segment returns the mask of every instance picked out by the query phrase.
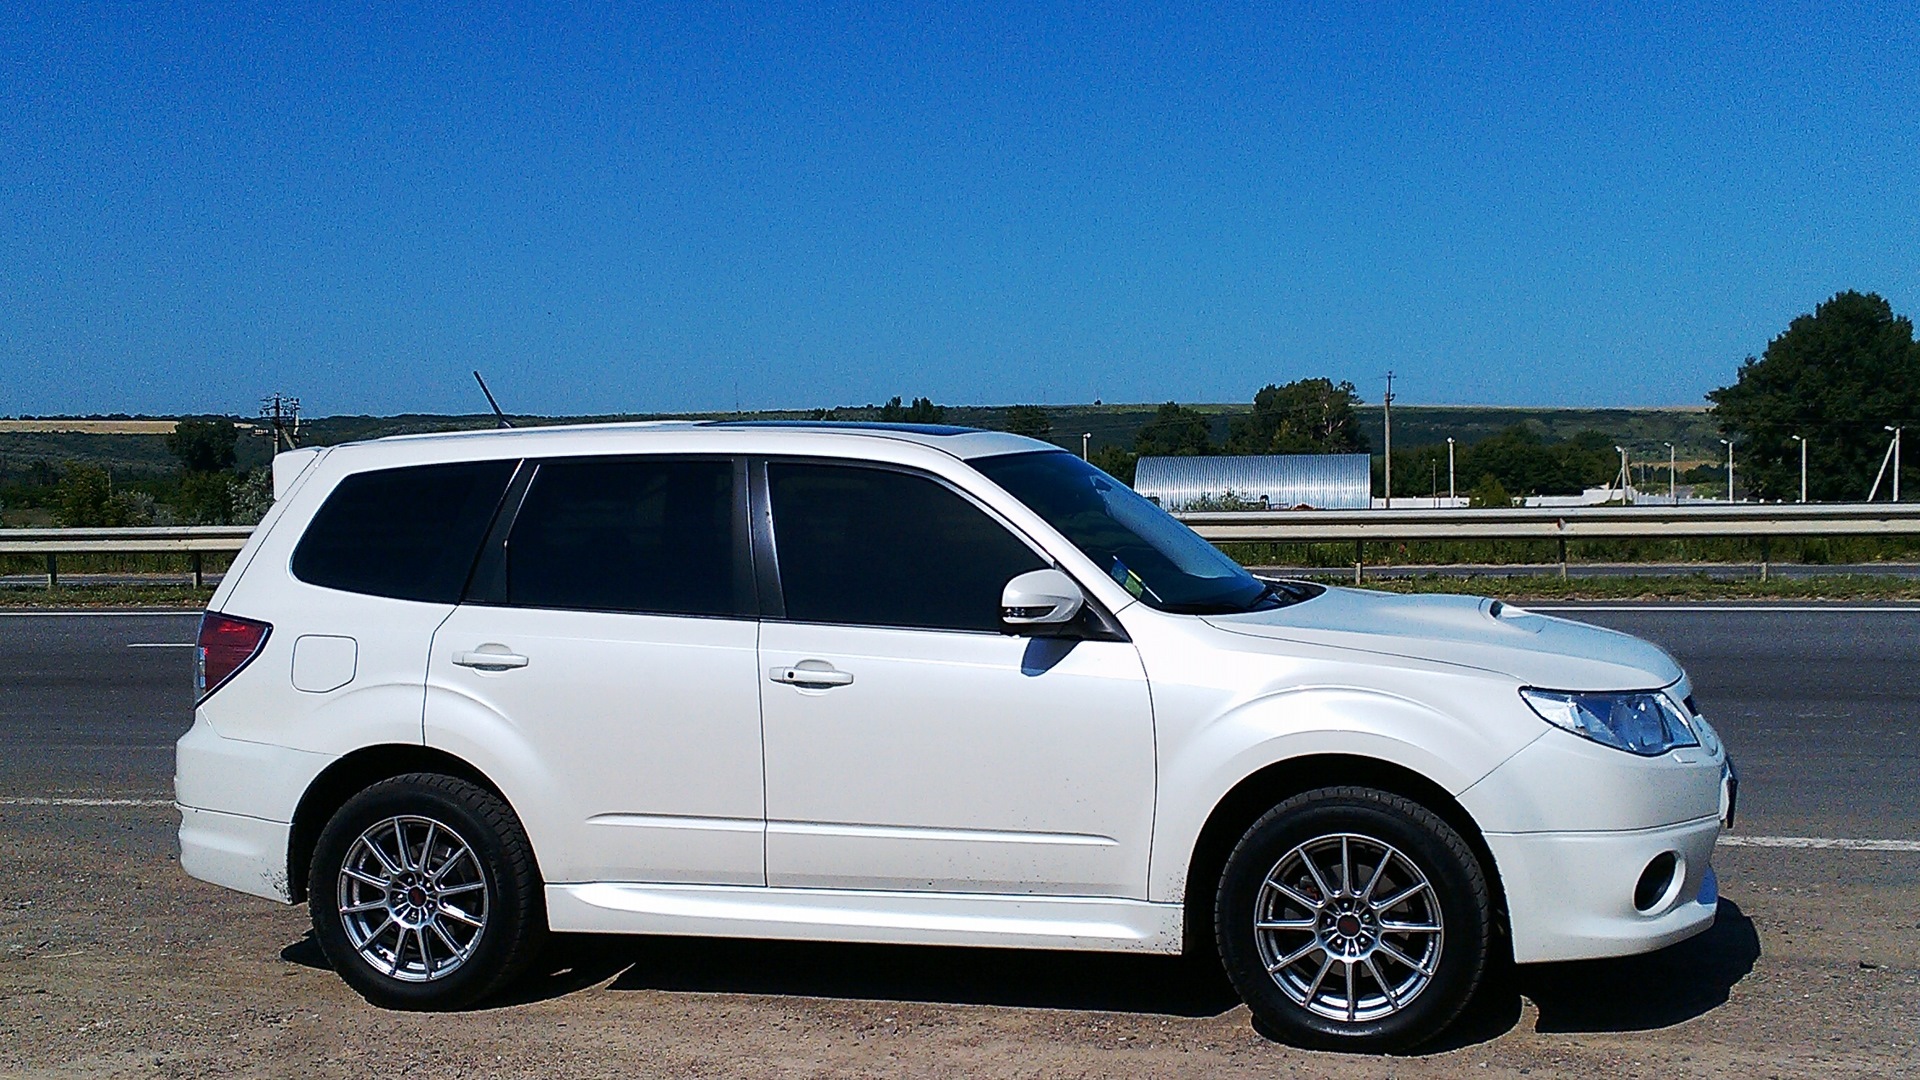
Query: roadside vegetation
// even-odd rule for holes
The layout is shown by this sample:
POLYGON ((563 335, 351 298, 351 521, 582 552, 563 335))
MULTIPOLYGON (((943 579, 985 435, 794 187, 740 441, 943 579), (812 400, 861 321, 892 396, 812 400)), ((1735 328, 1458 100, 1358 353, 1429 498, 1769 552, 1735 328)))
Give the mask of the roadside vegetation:
MULTIPOLYGON (((1711 578, 1705 575, 1561 578, 1551 575, 1517 577, 1424 575, 1415 577, 1371 578, 1363 582, 1363 588, 1405 594, 1471 594, 1518 602, 1548 600, 1691 601, 1767 600, 1772 601, 1920 601, 1920 579, 1869 575, 1842 575, 1799 578, 1711 578)), ((1309 578, 1327 585, 1352 586, 1351 577, 1309 578)))

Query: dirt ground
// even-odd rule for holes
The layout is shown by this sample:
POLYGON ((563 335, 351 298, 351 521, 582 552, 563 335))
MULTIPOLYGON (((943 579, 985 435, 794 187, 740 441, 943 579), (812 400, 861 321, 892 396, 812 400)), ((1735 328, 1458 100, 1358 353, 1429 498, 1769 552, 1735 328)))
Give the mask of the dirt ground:
POLYGON ((1406 1058, 1351 1057, 1298 1051, 1263 1039, 1217 976, 1183 960, 1056 953, 626 938, 564 938, 541 971, 506 1000, 459 1015, 404 1014, 373 1009, 338 981, 308 937, 304 911, 232 894, 185 878, 171 854, 175 814, 165 807, 0 806, 0 1076, 674 1077, 1513 1076, 1920 1076, 1920 854, 1722 849, 1716 857, 1725 899, 1711 933, 1650 957, 1507 972, 1445 1044, 1406 1058))

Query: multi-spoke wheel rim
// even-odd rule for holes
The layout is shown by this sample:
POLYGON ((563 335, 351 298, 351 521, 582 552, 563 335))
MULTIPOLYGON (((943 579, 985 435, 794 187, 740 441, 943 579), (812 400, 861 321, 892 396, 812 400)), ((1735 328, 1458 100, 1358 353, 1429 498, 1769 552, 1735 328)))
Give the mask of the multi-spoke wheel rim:
POLYGON ((1267 873, 1255 906, 1255 936, 1263 963, 1273 980, 1295 1003, 1322 1017, 1349 1023, 1377 1020, 1406 1009, 1433 980, 1445 940, 1438 894, 1420 867, 1391 844, 1353 832, 1319 836, 1291 849, 1267 873))
POLYGON ((383 974, 405 982, 427 982, 453 975, 473 954, 485 932, 489 908, 487 882, 471 846, 452 827, 423 816, 395 816, 376 823, 364 831, 349 848, 336 884, 338 909, 348 940, 366 962, 383 974))

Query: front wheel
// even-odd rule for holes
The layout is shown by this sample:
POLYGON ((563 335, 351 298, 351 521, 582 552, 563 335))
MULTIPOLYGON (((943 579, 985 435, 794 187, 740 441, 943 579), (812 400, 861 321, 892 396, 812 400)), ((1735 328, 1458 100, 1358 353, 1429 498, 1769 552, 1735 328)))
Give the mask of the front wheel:
POLYGON ((451 1009, 471 1004, 509 981, 537 951, 545 920, 531 847, 515 814, 496 795, 467 781, 437 774, 411 774, 376 783, 348 800, 326 825, 317 842, 309 879, 310 909, 316 937, 340 976, 374 1004, 399 1009, 451 1009))
POLYGON ((1250 826, 1227 860, 1215 900, 1215 934, 1227 974, 1262 1026, 1286 1042, 1322 1049, 1386 1052, 1408 1049, 1438 1034, 1466 1008, 1486 969, 1492 915, 1488 886, 1478 861, 1455 829, 1425 807, 1400 796, 1370 788, 1334 787, 1304 793, 1276 806, 1250 826))

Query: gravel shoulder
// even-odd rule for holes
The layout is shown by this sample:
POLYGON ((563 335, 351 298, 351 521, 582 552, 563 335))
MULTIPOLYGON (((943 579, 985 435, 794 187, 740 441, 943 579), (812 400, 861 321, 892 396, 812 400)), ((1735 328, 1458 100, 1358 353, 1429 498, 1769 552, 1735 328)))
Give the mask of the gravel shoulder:
POLYGON ((1360 1058, 1299 1052, 1263 1039, 1216 977, 1180 960, 1049 953, 661 939, 568 938, 511 998, 467 1013, 438 1016, 378 1011, 354 996, 330 971, 306 935, 305 913, 187 880, 173 860, 174 813, 166 807, 0 806, 0 1076, 582 1077, 603 1075, 932 1077, 1235 1076, 1470 1077, 1544 1075, 1799 1077, 1920 1075, 1920 854, 1723 848, 1715 858, 1724 882, 1721 918, 1710 934, 1646 958, 1528 968, 1502 978, 1450 1044, 1410 1058, 1360 1058))

